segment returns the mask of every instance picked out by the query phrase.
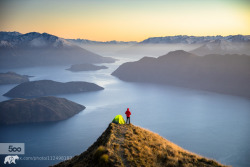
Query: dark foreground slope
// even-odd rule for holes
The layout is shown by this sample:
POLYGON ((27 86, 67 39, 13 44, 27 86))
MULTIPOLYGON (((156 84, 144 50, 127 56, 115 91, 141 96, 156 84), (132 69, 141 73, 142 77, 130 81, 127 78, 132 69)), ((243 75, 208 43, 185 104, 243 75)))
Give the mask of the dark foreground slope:
POLYGON ((0 103, 0 124, 8 124, 29 123, 46 122, 63 120, 68 118, 76 114, 85 109, 85 107, 81 105, 63 98, 51 97, 40 97, 42 98, 30 99, 23 99, 19 98, 5 101, 0 103))
POLYGON ((66 82, 67 83, 58 82, 50 80, 38 80, 40 81, 36 81, 26 82, 21 84, 15 87, 6 93, 5 92, 4 96, 11 97, 25 98, 36 97, 52 95, 64 94, 77 93, 102 90, 105 89, 93 83, 84 82, 80 81, 66 82))
POLYGON ((123 167, 132 166, 153 166, 151 167, 160 166, 174 167, 181 166, 203 166, 201 167, 224 166, 214 161, 189 152, 185 150, 163 138, 157 134, 136 126, 132 125, 123 125, 111 123, 109 126, 97 140, 93 145, 88 148, 88 150, 79 155, 74 157, 70 160, 62 162, 54 166, 57 167, 75 167, 110 166, 118 166, 116 167, 125 166, 123 167))
POLYGON ((186 87, 195 89, 199 89, 241 96, 244 96, 250 98, 250 56, 246 55, 213 55, 199 56, 180 50, 176 51, 170 52, 168 54, 157 58, 145 57, 140 60, 136 62, 131 62, 123 64, 115 71, 111 74, 123 80, 127 81, 136 82, 146 82, 168 84, 170 85, 186 87))

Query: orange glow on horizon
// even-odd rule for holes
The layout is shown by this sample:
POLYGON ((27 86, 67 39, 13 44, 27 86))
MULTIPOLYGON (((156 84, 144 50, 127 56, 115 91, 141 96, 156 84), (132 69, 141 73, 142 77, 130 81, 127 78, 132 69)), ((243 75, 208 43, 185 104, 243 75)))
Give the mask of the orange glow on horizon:
POLYGON ((245 35, 250 35, 250 3, 244 0, 223 0, 204 2, 193 0, 187 1, 181 0, 177 2, 171 1, 159 1, 161 0, 152 1, 148 0, 143 3, 139 1, 119 1, 109 0, 105 2, 101 1, 96 1, 90 2, 85 0, 69 2, 65 0, 60 1, 48 1, 50 0, 38 1, 27 0, 25 1, 5 1, 1 4, 1 20, 0 31, 17 31, 21 33, 36 32, 44 32, 64 38, 77 38, 101 41, 108 41, 112 40, 125 41, 141 41, 149 37, 184 35, 204 36, 223 35, 223 36, 240 34, 245 35))

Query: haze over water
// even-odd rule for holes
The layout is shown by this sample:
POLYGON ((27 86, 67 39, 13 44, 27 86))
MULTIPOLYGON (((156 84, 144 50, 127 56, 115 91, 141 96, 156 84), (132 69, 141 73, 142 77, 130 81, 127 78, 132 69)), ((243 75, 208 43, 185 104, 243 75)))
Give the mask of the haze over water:
MULTIPOLYGON (((99 137, 116 115, 120 114, 124 116, 125 109, 129 107, 132 113, 131 120, 133 124, 153 131, 187 150, 218 161, 224 164, 236 167, 250 167, 250 99, 245 98, 171 86, 152 84, 123 82, 110 74, 124 62, 136 61, 145 56, 160 56, 170 51, 181 49, 189 52, 207 43, 194 43, 190 45, 182 43, 167 45, 156 42, 151 45, 146 45, 141 48, 139 43, 134 47, 130 44, 125 46, 119 45, 103 45, 98 48, 90 42, 89 46, 85 45, 86 49, 102 56, 113 57, 119 59, 115 64, 102 64, 110 68, 104 70, 74 73, 66 70, 70 66, 39 67, 16 69, 6 69, 0 68, 0 72, 12 71, 21 74, 32 76, 31 81, 47 79, 61 82, 76 81, 83 81, 92 82, 104 87, 105 89, 101 91, 76 94, 61 95, 57 97, 63 97, 86 106, 85 110, 67 120, 49 123, 10 125, 0 125, 0 143, 25 143, 25 155, 19 155, 24 157, 49 156, 51 160, 24 161, 19 160, 17 166, 35 166, 40 167, 52 165, 62 161, 55 158, 55 156, 65 157, 78 155, 87 149, 99 137)), ((250 0, 212 0, 208 1, 190 0, 152 0, 140 1, 108 0, 104 1, 96 0, 69 0, 27 0, 23 1, 17 0, 0 0, 0 31, 21 33, 25 36, 18 39, 8 35, 3 35, 0 44, 0 51, 4 51, 0 58, 11 58, 9 64, 20 64, 19 60, 33 64, 24 57, 39 58, 39 63, 47 56, 54 56, 54 52, 42 48, 46 45, 58 54, 57 63, 63 60, 61 51, 64 47, 69 49, 75 47, 66 39, 86 39, 96 41, 130 41, 142 41, 151 37, 158 37, 182 35, 206 37, 220 35, 224 36, 241 34, 249 37, 250 31, 250 0), (62 49, 57 45, 61 40, 62 49), (42 38, 33 38, 34 35, 42 38), (23 50, 23 56, 19 49, 23 50), (50 34, 55 36, 51 38, 50 34)), ((220 46, 216 40, 214 45, 208 45, 208 49, 215 51, 222 49, 229 49, 228 53, 232 54, 231 50, 235 47, 230 42, 222 40, 220 46), (215 45, 216 49, 209 47, 215 45)), ((0 102, 10 99, 2 95, 17 85, 0 85, 0 102)), ((74 59, 74 52, 68 52, 65 57, 74 59)), ((0 155, 0 166, 3 165, 5 155, 0 155)), ((237 45, 236 50, 241 49, 245 52, 244 45, 237 45)), ((77 49, 78 53, 87 54, 82 50, 77 49)), ((0 61, 4 65, 8 65, 4 61, 0 61)))
MULTIPOLYGON (((132 114, 131 120, 133 124, 149 129, 156 133, 190 151, 216 160, 224 164, 241 167, 245 167, 250 166, 250 147, 249 143, 250 133, 250 100, 244 98, 208 92, 168 86, 153 84, 132 83, 124 82, 110 75, 122 62, 135 61, 145 55, 129 55, 107 54, 107 53, 102 56, 111 56, 120 60, 113 64, 104 64, 110 69, 86 72, 77 72, 75 73, 65 70, 69 66, 46 67, 42 67, 18 69, 7 69, 3 72, 10 70, 19 73, 33 76, 30 80, 37 80, 48 79, 65 82, 70 81, 83 81, 92 82, 104 87, 103 91, 57 96, 63 97, 86 106, 86 109, 73 117, 66 120, 53 123, 25 124, 21 125, 1 126, 0 131, 0 142, 12 142, 25 143, 26 148, 24 156, 73 156, 79 154, 87 149, 101 134, 116 115, 121 114, 125 117, 124 113, 127 107, 131 108, 132 114)), ((55 164, 60 161, 54 160, 48 161, 19 161, 17 165, 24 166, 46 166, 55 164)), ((0 86, 0 93, 3 94, 16 85, 10 85, 8 86, 0 86)), ((0 100, 3 101, 9 98, 1 96, 0 100)))

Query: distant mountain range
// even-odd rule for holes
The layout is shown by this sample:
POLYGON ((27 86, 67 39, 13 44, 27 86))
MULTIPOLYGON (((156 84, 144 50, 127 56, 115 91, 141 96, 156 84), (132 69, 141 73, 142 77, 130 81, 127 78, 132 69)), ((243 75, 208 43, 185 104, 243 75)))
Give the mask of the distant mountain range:
POLYGON ((96 41, 84 39, 77 38, 79 39, 66 39, 67 41, 80 44, 135 44, 139 42, 133 41, 118 41, 114 40, 110 41, 96 41))
POLYGON ((245 54, 250 55, 250 35, 240 35, 218 36, 192 36, 181 35, 177 36, 155 37, 149 38, 137 44, 140 48, 140 45, 159 44, 186 44, 191 45, 195 44, 199 44, 201 45, 197 48, 191 51, 191 53, 195 53, 195 54, 203 56, 209 54, 245 54))
POLYGON ((212 54, 223 54, 221 55, 228 54, 245 54, 250 55, 250 44, 249 40, 236 40, 236 39, 231 41, 229 40, 220 39, 206 43, 199 47, 191 51, 191 53, 192 53, 203 56, 205 55, 212 54), (236 42, 237 41, 239 42, 236 42))
POLYGON ((45 33, 40 34, 36 32, 31 32, 26 34, 22 34, 17 32, 0 32, 0 67, 19 67, 36 66, 59 65, 66 65, 80 63, 111 63, 115 61, 114 59, 110 58, 103 57, 80 47, 62 38, 52 35, 45 33))
POLYGON ((174 36, 156 37, 151 37, 144 40, 140 42, 134 41, 118 41, 114 40, 108 41, 97 41, 85 39, 66 39, 60 38, 56 36, 45 33, 40 34, 40 33, 35 32, 31 32, 26 34, 22 34, 18 32, 2 32, 4 31, 0 32, 0 48, 6 46, 19 46, 24 45, 32 47, 39 47, 37 46, 43 47, 47 45, 47 46, 54 47, 68 47, 74 45, 71 43, 92 44, 177 44, 181 43, 186 44, 198 44, 202 43, 203 44, 211 42, 219 41, 236 42, 242 42, 246 43, 250 42, 250 35, 235 35, 223 36, 219 35, 215 36, 196 36, 178 35, 174 36))
POLYGON ((250 35, 232 35, 226 36, 224 37, 219 35, 217 36, 191 36, 183 35, 179 35, 177 36, 173 36, 157 37, 153 37, 146 39, 141 42, 138 43, 141 44, 176 44, 180 43, 187 44, 198 44, 202 43, 202 44, 216 41, 221 40, 229 42, 250 42, 250 35))
POLYGON ((0 32, 0 47, 1 49, 5 47, 6 48, 18 48, 22 47, 31 48, 43 48, 47 47, 52 48, 63 48, 70 47, 73 45, 72 44, 63 39, 56 36, 45 33, 40 34, 40 33, 35 32, 31 32, 26 34, 22 34, 18 32, 0 32))
POLYGON ((156 37, 148 38, 132 46, 121 51, 121 53, 130 53, 155 55, 168 53, 169 51, 180 50, 184 50, 202 56, 209 54, 245 54, 250 55, 250 35, 244 35, 214 36, 195 36, 180 35, 176 36, 156 37))
MULTIPOLYGON (((87 48, 95 52, 96 50, 95 46, 105 46, 106 44, 112 46, 127 46, 117 51, 120 53, 147 54, 156 55, 160 53, 167 53, 167 52, 180 49, 185 50, 198 55, 217 54, 245 54, 250 55, 250 35, 233 35, 222 37, 224 36, 188 36, 184 35, 160 37, 155 37, 149 38, 140 42, 136 42, 132 41, 128 42, 120 41, 109 41, 105 42, 97 41, 93 41, 85 39, 64 39, 50 34, 33 32, 22 34, 18 32, 0 32, 0 68, 10 68, 36 66, 63 65, 81 64, 90 63, 90 64, 97 63, 111 63, 115 61, 115 59, 104 57, 83 48, 87 48)), ((118 48, 112 47, 113 51, 118 48)))
POLYGON ((180 44, 178 43, 187 44, 203 44, 216 41, 221 40, 229 42, 250 42, 250 35, 235 35, 223 36, 219 35, 215 36, 192 36, 182 35, 178 35, 176 36, 154 37, 151 37, 144 40, 140 42, 132 41, 118 41, 114 40, 110 41, 96 41, 84 39, 79 39, 81 38, 75 39, 66 39, 67 41, 72 42, 83 44, 180 44))

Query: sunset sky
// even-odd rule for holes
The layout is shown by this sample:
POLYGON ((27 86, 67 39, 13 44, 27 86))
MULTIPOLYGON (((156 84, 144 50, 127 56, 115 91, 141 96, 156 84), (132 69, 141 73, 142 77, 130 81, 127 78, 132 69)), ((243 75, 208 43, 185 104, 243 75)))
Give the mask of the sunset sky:
POLYGON ((140 41, 150 37, 181 35, 193 35, 197 36, 212 35, 234 35, 239 34, 246 35, 250 35, 250 0, 0 0, 0 31, 17 31, 22 33, 33 32, 44 32, 65 38, 78 38, 102 41, 116 40, 123 41, 140 41))

